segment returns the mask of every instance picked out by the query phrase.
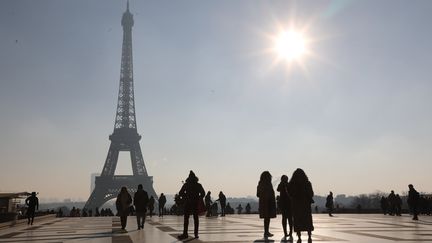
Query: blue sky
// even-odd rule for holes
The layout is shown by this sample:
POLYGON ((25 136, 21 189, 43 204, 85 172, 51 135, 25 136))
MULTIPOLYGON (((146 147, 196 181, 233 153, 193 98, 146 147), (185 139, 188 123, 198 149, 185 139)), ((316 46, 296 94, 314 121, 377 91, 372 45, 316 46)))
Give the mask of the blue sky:
MULTIPOLYGON (((154 176, 156 192, 176 193, 190 169, 195 170, 206 190, 223 191, 232 196, 254 195, 259 174, 268 169, 276 178, 285 173, 289 176, 298 167, 304 168, 318 193, 354 194, 393 190, 400 192, 408 190, 406 184, 413 183, 420 191, 430 191, 432 121, 431 44, 432 2, 428 1, 270 1, 131 1, 131 11, 134 15, 133 42, 136 113, 144 158, 150 175, 154 176), (273 46, 266 36, 276 34, 277 26, 290 26, 293 20, 299 28, 308 25, 307 35, 315 41, 309 46, 315 56, 302 59, 306 71, 295 65, 289 68, 283 63, 274 64, 275 55, 263 51, 273 46)), ((42 198, 69 198, 86 200, 89 194, 90 173, 101 172, 109 145, 108 136, 113 130, 119 80, 122 33, 120 18, 125 9, 125 1, 103 0, 88 1, 6 0, 0 2, 0 134, 0 191, 39 191, 42 198)), ((122 154, 118 173, 126 173, 132 169, 122 154)))

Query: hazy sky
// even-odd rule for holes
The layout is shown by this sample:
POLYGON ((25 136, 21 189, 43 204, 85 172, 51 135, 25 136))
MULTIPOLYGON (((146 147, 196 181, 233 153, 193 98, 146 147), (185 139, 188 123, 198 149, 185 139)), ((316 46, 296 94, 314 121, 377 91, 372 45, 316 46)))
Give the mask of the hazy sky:
MULTIPOLYGON (((412 183, 421 191, 431 191, 432 123, 432 43, 432 1, 363 0, 359 1, 254 1, 250 0, 186 1, 131 1, 131 11, 134 15, 133 42, 135 90, 138 131, 142 136, 141 145, 148 172, 154 177, 154 186, 157 193, 175 194, 190 169, 194 170, 206 190, 226 192, 227 196, 255 195, 257 182, 262 171, 269 170, 275 179, 300 167, 306 170, 317 194, 324 194, 331 190, 336 193, 352 194, 394 190, 398 192, 407 191, 407 183, 412 183), (307 34, 314 42, 309 45, 314 55, 303 59, 304 69, 297 65, 274 64, 275 54, 264 52, 273 46, 267 35, 276 35, 278 25, 289 27, 293 20, 299 28, 308 25, 307 34)), ((85 200, 89 197, 90 173, 101 172, 110 144, 108 137, 113 131, 119 79, 122 35, 120 21, 126 2, 117 0, 71 1, 2 0, 0 4, 0 191, 38 191, 44 200, 69 198, 85 200)), ((131 171, 129 158, 122 153, 118 167, 119 174, 131 171)))

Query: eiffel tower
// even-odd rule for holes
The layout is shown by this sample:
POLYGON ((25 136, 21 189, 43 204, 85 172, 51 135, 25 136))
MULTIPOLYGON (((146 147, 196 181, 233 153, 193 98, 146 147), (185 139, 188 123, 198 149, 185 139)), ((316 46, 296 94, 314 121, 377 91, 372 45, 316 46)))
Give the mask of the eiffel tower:
POLYGON ((153 178, 148 176, 141 150, 139 142, 141 138, 137 131, 135 109, 134 95, 133 76, 132 45, 132 27, 134 23, 133 16, 129 10, 129 2, 127 2, 127 11, 123 14, 121 22, 123 29, 123 37, 121 66, 120 81, 115 122, 113 134, 109 136, 111 143, 105 163, 101 175, 95 178, 95 187, 84 207, 88 210, 98 208, 111 199, 116 198, 122 186, 126 186, 130 192, 135 192, 138 185, 142 184, 145 190, 149 195, 157 198, 156 193, 153 187, 153 178), (130 153, 133 175, 114 175, 117 164, 120 151, 129 151, 130 153))

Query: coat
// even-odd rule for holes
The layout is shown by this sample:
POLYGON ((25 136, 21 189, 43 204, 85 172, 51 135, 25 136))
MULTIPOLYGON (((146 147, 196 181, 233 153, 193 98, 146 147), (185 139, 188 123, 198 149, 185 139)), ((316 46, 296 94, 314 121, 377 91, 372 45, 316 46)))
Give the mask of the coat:
POLYGON ((325 207, 329 209, 333 209, 334 207, 333 196, 329 195, 328 195, 326 199, 326 202, 325 207))
POLYGON ((280 192, 279 204, 279 208, 283 214, 291 214, 292 208, 291 201, 291 197, 289 194, 288 189, 288 185, 289 185, 286 181, 285 183, 281 182, 278 186, 276 190, 280 192))
POLYGON ((414 208, 418 206, 418 203, 420 198, 420 194, 414 189, 410 189, 408 193, 407 204, 408 202, 409 207, 414 208))
POLYGON ((36 207, 38 210, 39 206, 39 201, 37 197, 32 195, 33 196, 28 197, 25 201, 25 203, 28 207, 28 210, 31 211, 35 211, 36 207))
POLYGON ((145 213, 146 211, 149 200, 149 198, 147 192, 143 190, 138 190, 134 195, 134 201, 135 211, 138 213, 145 213))
POLYGON ((272 184, 270 183, 262 183, 260 182, 257 187, 257 196, 259 199, 259 212, 260 218, 275 218, 276 216, 276 204, 275 195, 272 184))
POLYGON ((130 205, 132 202, 132 198, 130 194, 128 193, 124 193, 126 194, 119 193, 116 200, 116 206, 119 216, 128 216, 130 212, 130 205))
POLYGON ((203 199, 205 195, 205 192, 201 184, 196 182, 186 182, 182 187, 180 191, 179 190, 179 195, 181 196, 185 203, 185 213, 192 214, 198 213, 198 206, 199 200, 203 199))
POLYGON ((159 203, 159 207, 164 207, 164 206, 166 203, 166 199, 165 195, 164 195, 160 196, 160 197, 158 201, 159 203))
POLYGON ((313 231, 314 229, 312 221, 311 203, 313 203, 313 195, 314 195, 311 183, 309 181, 304 184, 300 184, 294 185, 290 182, 289 188, 289 192, 291 196, 292 200, 292 209, 294 225, 294 232, 309 231, 313 231))

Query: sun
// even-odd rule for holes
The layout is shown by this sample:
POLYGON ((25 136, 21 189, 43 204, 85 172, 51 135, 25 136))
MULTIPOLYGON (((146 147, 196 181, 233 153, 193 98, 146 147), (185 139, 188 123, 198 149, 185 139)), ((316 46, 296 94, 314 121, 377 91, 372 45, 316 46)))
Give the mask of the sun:
POLYGON ((292 30, 282 31, 276 36, 275 41, 275 45, 274 50, 280 59, 283 59, 289 62, 301 59, 307 51, 307 41, 303 34, 299 32, 292 30))

